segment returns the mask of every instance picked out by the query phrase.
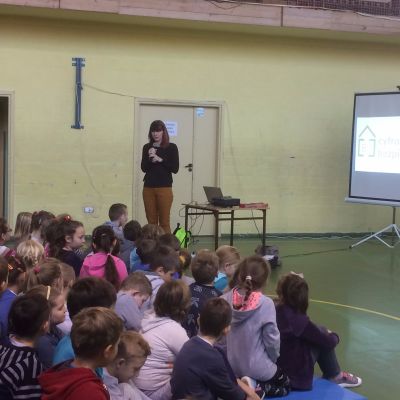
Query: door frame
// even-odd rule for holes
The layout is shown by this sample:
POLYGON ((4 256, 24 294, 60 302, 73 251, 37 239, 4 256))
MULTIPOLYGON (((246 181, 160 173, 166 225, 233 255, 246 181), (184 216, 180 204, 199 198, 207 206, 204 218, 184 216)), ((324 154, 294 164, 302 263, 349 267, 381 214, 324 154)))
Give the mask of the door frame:
POLYGON ((15 127, 14 115, 15 111, 15 92, 11 90, 4 90, 0 89, 0 97, 4 97, 8 98, 8 123, 7 144, 6 153, 7 161, 5 174, 4 197, 5 214, 4 217, 8 219, 9 226, 14 219, 14 183, 15 179, 14 172, 15 171, 14 164, 14 159, 15 137, 14 131, 15 127))
POLYGON ((132 196, 132 206, 133 216, 136 217, 139 215, 139 205, 142 200, 142 182, 138 179, 139 171, 141 168, 141 161, 142 149, 137 147, 140 122, 140 107, 143 105, 173 106, 188 107, 210 107, 218 109, 217 136, 216 163, 217 168, 216 177, 216 185, 220 187, 222 184, 222 161, 223 151, 222 147, 223 141, 223 112, 224 102, 220 101, 173 100, 169 99, 159 99, 135 97, 134 102, 134 124, 133 147, 133 151, 134 161, 133 165, 134 171, 133 175, 132 196))

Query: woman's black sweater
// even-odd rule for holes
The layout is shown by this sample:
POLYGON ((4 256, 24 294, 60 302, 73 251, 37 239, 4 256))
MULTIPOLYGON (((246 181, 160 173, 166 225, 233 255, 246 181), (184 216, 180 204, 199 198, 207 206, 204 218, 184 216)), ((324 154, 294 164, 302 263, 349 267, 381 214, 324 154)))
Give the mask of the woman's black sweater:
POLYGON ((144 187, 171 187, 173 182, 172 173, 176 174, 179 169, 179 155, 177 145, 171 142, 166 148, 160 147, 156 148, 156 155, 164 161, 153 163, 148 154, 149 150, 152 146, 149 142, 147 144, 143 146, 141 168, 145 175, 143 180, 144 182, 144 187))

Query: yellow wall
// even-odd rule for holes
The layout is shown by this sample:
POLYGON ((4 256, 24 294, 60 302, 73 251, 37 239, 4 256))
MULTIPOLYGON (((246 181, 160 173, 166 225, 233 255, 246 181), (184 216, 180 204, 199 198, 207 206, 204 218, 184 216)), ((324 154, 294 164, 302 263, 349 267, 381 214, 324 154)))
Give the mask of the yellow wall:
MULTIPOLYGON (((77 22, 0 17, 0 90, 15 90, 14 161, 14 219, 17 212, 44 208, 59 213, 67 211, 84 222, 88 230, 107 219, 108 206, 114 202, 126 202, 132 210, 134 127, 134 98, 114 96, 86 88, 84 92, 83 111, 84 131, 72 130, 74 75, 71 57, 85 56, 84 83, 108 90, 141 97, 225 102, 224 119, 223 190, 227 193, 240 196, 244 201, 266 200, 270 205, 268 228, 269 232, 352 232, 374 230, 391 222, 391 209, 387 207, 346 204, 343 198, 347 195, 353 100, 354 92, 392 90, 399 81, 400 54, 398 48, 389 45, 234 34, 77 22), (83 205, 93 205, 97 212, 92 216, 84 216, 83 205)), ((243 223, 240 229, 244 232, 254 232, 254 225, 243 223)))

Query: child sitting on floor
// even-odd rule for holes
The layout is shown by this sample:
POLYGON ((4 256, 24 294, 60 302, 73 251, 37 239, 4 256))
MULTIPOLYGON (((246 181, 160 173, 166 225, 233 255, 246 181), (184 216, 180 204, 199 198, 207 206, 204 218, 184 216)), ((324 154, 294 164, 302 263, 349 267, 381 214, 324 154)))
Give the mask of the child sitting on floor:
POLYGON ((215 253, 208 250, 203 250, 198 252, 191 262, 191 269, 195 282, 189 286, 191 293, 191 307, 188 313, 187 318, 183 324, 184 327, 187 331, 189 337, 197 336, 198 331, 198 318, 206 301, 211 298, 220 296, 222 293, 214 288, 214 282, 216 275, 217 277, 219 261, 215 253))
POLYGON ((34 348, 37 341, 40 336, 47 332, 49 323, 50 310, 48 302, 42 295, 35 294, 18 296, 12 304, 9 315, 10 345, 0 345, 0 399, 4 400, 19 399, 40 399, 41 395, 41 390, 37 378, 42 370, 42 366, 38 359, 34 348))
POLYGON ((66 301, 68 294, 74 283, 76 279, 75 273, 73 268, 67 264, 63 263, 60 264, 63 284, 63 288, 62 292, 64 296, 66 310, 65 317, 65 321, 56 326, 61 330, 64 335, 69 335, 72 327, 72 323, 67 306, 66 301))
POLYGON ((110 226, 102 225, 94 229, 92 236, 92 245, 94 253, 87 256, 84 260, 80 273, 80 277, 95 276, 108 280, 118 291, 122 282, 127 276, 127 270, 123 261, 112 254, 114 248, 117 244, 117 238, 114 232, 110 226))
POLYGON ((140 237, 142 228, 138 221, 134 220, 130 220, 132 221, 127 222, 123 228, 123 234, 126 244, 124 250, 121 250, 119 256, 125 264, 129 273, 132 272, 131 264, 130 261, 130 257, 131 253, 135 250, 137 243, 136 243, 140 237))
POLYGON ((38 357, 44 368, 47 369, 51 367, 55 348, 64 335, 57 327, 56 325, 63 322, 65 318, 65 313, 66 309, 65 304, 65 299, 62 293, 52 287, 40 285, 33 288, 26 293, 26 295, 31 295, 35 294, 42 295, 48 302, 50 307, 49 330, 43 335, 38 338, 37 343, 35 347, 37 351, 38 357))
POLYGON ((144 339, 150 344, 151 352, 139 374, 134 381, 137 387, 153 400, 169 400, 171 396, 170 385, 170 380, 174 361, 185 342, 189 340, 187 334, 180 324, 185 317, 190 304, 190 293, 188 287, 181 281, 165 282, 160 288, 156 296, 154 303, 154 308, 155 314, 151 313, 146 313, 142 323, 142 330, 144 339))
POLYGON ((140 260, 136 262, 134 269, 136 271, 150 271, 150 264, 155 250, 157 246, 157 241, 152 239, 142 239, 137 242, 136 253, 140 260))
POLYGON ((173 399, 176 400, 185 398, 204 399, 242 400, 247 399, 259 399, 255 392, 241 381, 236 378, 223 351, 213 345, 221 338, 225 337, 229 330, 232 314, 229 304, 223 298, 211 298, 204 306, 200 314, 200 330, 199 335, 192 338, 183 346, 175 361, 172 375, 171 384, 173 399))
POLYGON ((100 307, 86 308, 75 316, 71 332, 71 337, 75 358, 57 365, 39 376, 39 381, 43 391, 42 400, 58 399, 79 400, 85 399, 109 400, 109 394, 103 383, 95 372, 96 368, 104 367, 114 360, 117 353, 119 340, 123 329, 122 322, 112 310, 100 307))
POLYGON ((288 374, 293 389, 304 390, 311 390, 315 363, 317 362, 321 369, 323 377, 343 387, 356 387, 362 384, 361 378, 347 372, 342 372, 338 363, 335 352, 335 348, 339 341, 338 335, 325 328, 318 326, 311 321, 307 315, 309 287, 301 274, 290 273, 281 277, 277 285, 278 303, 276 307, 277 322, 281 337, 280 357, 277 364, 288 374))
MULTIPOLYGON (((88 277, 77 280, 69 291, 67 299, 67 306, 71 319, 85 308, 92 307, 99 307, 110 308, 116 303, 116 295, 115 288, 107 281, 103 279, 94 277, 88 277)), ((70 335, 66 335, 61 340, 56 347, 53 360, 53 365, 74 358, 74 353, 70 335)))
POLYGON ((123 321, 125 329, 129 330, 140 331, 143 317, 143 312, 141 308, 144 303, 152 295, 152 287, 150 282, 142 272, 132 272, 122 283, 121 288, 117 295, 117 301, 115 307, 115 311, 123 321))
POLYGON ((237 286, 223 296, 231 306, 233 311, 231 330, 227 337, 227 352, 229 361, 234 371, 237 376, 247 376, 256 381, 265 392, 267 397, 279 397, 286 396, 290 390, 289 380, 285 373, 275 364, 279 356, 280 336, 276 321, 276 313, 273 301, 263 294, 270 271, 270 266, 264 259, 258 256, 252 256, 241 261, 235 274, 237 286))
POLYGON ((130 331, 131 332, 122 332, 117 355, 113 362, 103 369, 103 380, 110 394, 111 400, 151 400, 136 387, 131 379, 135 378, 151 353, 149 344, 143 338, 139 333, 130 331))
POLYGON ((145 311, 153 307, 154 300, 159 289, 164 282, 170 282, 174 274, 179 268, 179 258, 174 250, 167 246, 157 246, 153 254, 150 265, 150 271, 146 271, 145 274, 149 280, 152 286, 152 294, 150 298, 144 306, 145 311))
POLYGON ((4 258, 2 258, 2 262, 8 267, 8 276, 7 287, 1 295, 0 298, 0 344, 9 344, 8 331, 8 323, 9 311, 13 302, 21 292, 22 293, 26 285, 26 270, 24 265, 15 257, 11 257, 8 261, 4 258))
POLYGON ((191 284, 195 282, 195 281, 191 276, 187 275, 187 271, 189 270, 192 259, 192 257, 190 253, 185 249, 180 249, 179 251, 180 269, 180 279, 189 286, 191 284))
POLYGON ((228 287, 228 283, 234 274, 237 265, 240 261, 240 255, 237 249, 234 247, 226 245, 222 245, 216 250, 216 254, 219 260, 219 266, 218 275, 214 282, 214 287, 222 292, 228 287))

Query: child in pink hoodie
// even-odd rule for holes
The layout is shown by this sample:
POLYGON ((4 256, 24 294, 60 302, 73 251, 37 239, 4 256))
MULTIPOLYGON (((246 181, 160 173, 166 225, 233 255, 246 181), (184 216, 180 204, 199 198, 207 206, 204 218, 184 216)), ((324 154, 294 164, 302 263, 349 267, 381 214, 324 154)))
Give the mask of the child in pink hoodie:
POLYGON ((127 277, 127 269, 125 263, 120 259, 112 254, 114 251, 118 252, 118 241, 112 228, 108 226, 102 225, 94 229, 92 236, 92 243, 93 253, 87 256, 84 260, 80 273, 80 277, 93 276, 107 279, 118 291, 122 281, 127 277))

